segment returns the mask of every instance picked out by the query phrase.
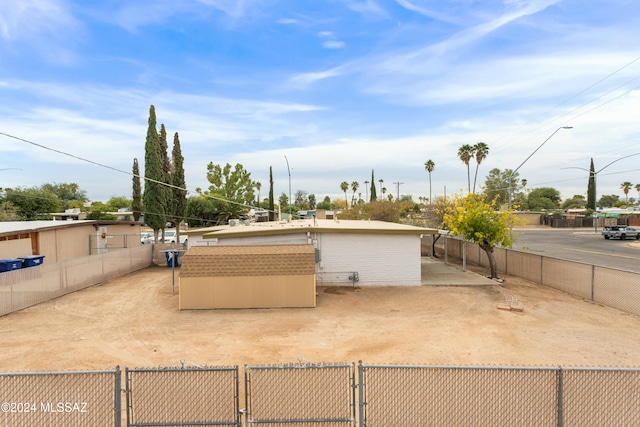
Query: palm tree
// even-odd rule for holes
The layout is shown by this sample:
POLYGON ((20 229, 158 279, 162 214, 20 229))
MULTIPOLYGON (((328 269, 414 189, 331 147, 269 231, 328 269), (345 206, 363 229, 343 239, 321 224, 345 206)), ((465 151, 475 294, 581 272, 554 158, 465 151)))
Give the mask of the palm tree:
POLYGON ((261 183, 259 182, 255 182, 255 186, 258 192, 257 203, 258 208, 259 208, 261 204, 260 201, 260 197, 261 183))
POLYGON ((475 193, 476 183, 479 166, 482 162, 487 156, 489 152, 489 148, 487 144, 483 142, 477 142, 473 147, 475 154, 476 164, 476 168, 474 178, 473 193, 475 193))
POLYGON ((343 181, 340 185, 341 190, 344 192, 345 196, 346 207, 348 210, 349 205, 347 197, 347 193, 346 193, 349 188, 349 185, 347 181, 343 181))
POLYGON ((355 194, 358 188, 359 188, 359 184, 357 181, 353 181, 351 184, 351 188, 353 192, 352 196, 352 200, 351 204, 353 207, 355 199, 355 194))
POLYGON ((458 156, 463 163, 467 166, 468 174, 468 193, 472 192, 471 191, 470 176, 470 172, 469 165, 470 161, 474 156, 474 151, 473 146, 468 144, 464 144, 459 148, 458 152, 458 156))
POLYGON ((365 201, 369 200, 368 199, 368 184, 371 182, 367 180, 364 181, 365 189, 365 201))
POLYGON ((382 187, 383 179, 380 179, 378 180, 380 184, 381 192, 382 194, 382 187))
POLYGON ((435 163, 430 159, 423 165, 425 166, 425 170, 428 172, 429 176, 429 183, 430 187, 429 198, 429 204, 431 204, 431 200, 432 196, 431 191, 432 193, 432 187, 431 174, 435 167, 435 163))
POLYGON ((628 203, 628 194, 633 185, 631 182, 626 181, 621 184, 621 189, 622 189, 624 193, 626 198, 626 202, 628 203))
POLYGON ((635 189, 638 193, 638 198, 640 201, 640 184, 636 184, 634 188, 635 188, 635 189))

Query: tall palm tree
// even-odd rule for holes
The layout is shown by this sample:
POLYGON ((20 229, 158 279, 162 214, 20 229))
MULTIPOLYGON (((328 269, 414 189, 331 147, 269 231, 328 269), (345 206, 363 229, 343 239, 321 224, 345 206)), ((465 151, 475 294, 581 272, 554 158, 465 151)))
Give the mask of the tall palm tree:
POLYGON ((347 197, 347 193, 346 193, 349 188, 349 185, 347 181, 343 181, 340 185, 341 190, 344 192, 345 196, 346 207, 348 210, 349 205, 347 197))
POLYGON ((622 189, 624 193, 626 198, 626 202, 628 203, 628 194, 633 185, 631 182, 626 181, 622 183, 620 188, 622 189))
POLYGON ((381 193, 382 195, 382 183, 385 181, 382 179, 380 179, 378 180, 380 184, 381 193))
POLYGON ((429 204, 431 204, 432 192, 432 187, 431 174, 435 167, 435 163, 430 159, 423 165, 425 166, 425 170, 428 172, 429 176, 429 183, 430 187, 429 198, 429 204))
POLYGON ((355 198, 355 194, 358 188, 359 188, 359 184, 357 181, 353 181, 351 184, 351 188, 353 192, 352 196, 352 200, 351 205, 352 207, 354 204, 355 198))
POLYGON ((482 162, 487 156, 489 152, 489 148, 487 144, 483 142, 477 142, 473 147, 474 152, 476 161, 476 168, 474 177, 473 192, 474 194, 475 192, 477 177, 479 166, 482 162))
POLYGON ((634 187, 635 189, 638 193, 638 198, 640 202, 640 184, 636 184, 634 187))
POLYGON ((469 165, 470 161, 474 156, 474 151, 473 146, 468 144, 464 144, 459 148, 458 152, 458 156, 463 163, 467 166, 468 176, 468 193, 472 192, 471 191, 470 176, 470 170, 469 165))
POLYGON ((260 201, 260 197, 261 183, 259 182, 255 182, 255 186, 258 192, 257 203, 258 201, 257 205, 258 209, 261 205, 260 201))
POLYGON ((368 184, 371 182, 367 180, 364 181, 365 189, 365 202, 368 201, 368 184))

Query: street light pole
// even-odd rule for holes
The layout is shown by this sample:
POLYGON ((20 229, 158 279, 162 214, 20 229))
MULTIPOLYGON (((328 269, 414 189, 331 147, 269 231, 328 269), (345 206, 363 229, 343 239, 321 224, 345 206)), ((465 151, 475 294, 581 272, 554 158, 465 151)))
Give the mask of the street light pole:
POLYGON ((612 164, 624 159, 634 156, 640 155, 640 153, 637 153, 625 156, 624 156, 611 162, 599 170, 597 171, 592 171, 584 168, 578 167, 574 167, 560 168, 563 169, 578 169, 587 171, 591 175, 593 176, 594 180, 594 207, 593 205, 594 213, 594 233, 598 234, 597 233, 598 228, 597 224, 598 220, 597 213, 597 175, 602 171, 612 164))
POLYGON ((517 168, 513 170, 509 176, 509 202, 508 206, 510 210, 512 206, 512 179, 514 175, 533 155, 548 141, 561 129, 572 129, 572 126, 564 126, 558 128, 529 155, 517 168))
POLYGON ((292 219, 292 215, 291 202, 292 204, 291 197, 291 174, 288 160, 286 155, 284 156, 286 161, 288 170, 289 186, 289 221, 293 220, 292 219))

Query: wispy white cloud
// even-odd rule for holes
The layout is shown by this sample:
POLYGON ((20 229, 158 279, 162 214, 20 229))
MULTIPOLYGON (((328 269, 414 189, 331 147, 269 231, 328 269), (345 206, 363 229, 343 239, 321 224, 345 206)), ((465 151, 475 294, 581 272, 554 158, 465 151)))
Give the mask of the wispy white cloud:
POLYGON ((290 78, 290 82, 295 85, 298 86, 302 85, 303 86, 312 84, 319 81, 331 78, 337 77, 343 74, 345 70, 344 66, 334 68, 317 72, 304 73, 298 74, 290 78))
POLYGON ((77 18, 73 15, 67 2, 60 0, 26 0, 18 2, 6 2, 0 9, 0 41, 4 40, 8 50, 21 51, 26 45, 48 61, 58 63, 69 63, 75 60, 74 49, 80 36, 84 31, 83 26, 77 18))

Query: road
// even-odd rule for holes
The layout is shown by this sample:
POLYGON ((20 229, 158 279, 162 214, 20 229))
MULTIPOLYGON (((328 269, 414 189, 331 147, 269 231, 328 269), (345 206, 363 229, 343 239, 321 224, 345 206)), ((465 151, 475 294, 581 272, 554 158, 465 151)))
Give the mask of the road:
POLYGON ((634 240, 605 240, 600 233, 600 229, 596 235, 593 229, 522 229, 514 230, 515 242, 512 249, 546 256, 608 267, 640 273, 640 241, 634 240))

